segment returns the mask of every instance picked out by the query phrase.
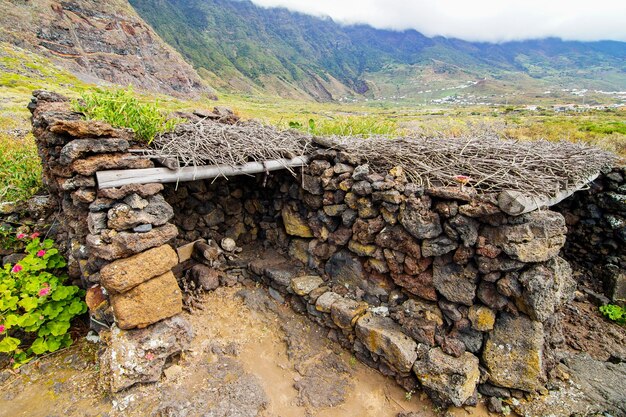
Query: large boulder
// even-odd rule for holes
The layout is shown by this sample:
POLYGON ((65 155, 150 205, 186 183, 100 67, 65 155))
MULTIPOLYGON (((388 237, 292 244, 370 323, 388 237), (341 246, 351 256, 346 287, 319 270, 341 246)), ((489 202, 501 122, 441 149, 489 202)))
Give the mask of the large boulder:
POLYGON ((514 259, 524 262, 544 262, 557 256, 565 242, 567 230, 564 217, 560 213, 549 211, 535 211, 524 215, 517 219, 515 224, 502 225, 497 227, 484 227, 482 234, 488 242, 497 246, 514 259))
POLYGON ((135 330, 122 330, 113 325, 109 336, 105 338, 107 348, 101 358, 101 372, 112 392, 117 392, 127 388, 137 383, 146 383, 158 381, 168 358, 173 355, 178 354, 188 347, 193 337, 193 331, 190 323, 178 315, 143 329, 135 330))
POLYGON ((457 407, 464 405, 468 400, 474 396, 480 376, 479 365, 479 359, 469 352, 465 352, 457 358, 446 354, 438 347, 430 350, 414 363, 413 370, 421 384, 429 393, 435 402, 445 406, 451 404, 457 407))
POLYGON ((521 297, 516 298, 516 303, 534 319, 543 322, 549 319, 559 307, 572 299, 576 288, 576 283, 571 276, 572 272, 568 262, 559 257, 557 257, 544 263, 536 264, 532 265, 529 269, 520 274, 519 281, 523 289, 521 297))
POLYGON ((102 284, 109 292, 120 293, 125 292, 138 285, 150 279, 163 274, 171 270, 178 262, 178 257, 175 251, 168 245, 164 245, 133 256, 115 261, 103 267, 100 272, 100 279, 102 284))
POLYGON ((356 324, 356 334, 358 338, 369 351, 384 358, 387 362, 398 371, 402 373, 409 373, 417 357, 417 346, 416 342, 404 333, 401 327, 390 318, 369 315, 365 315, 358 320, 356 324))
POLYGON ((172 272, 168 272, 141 284, 124 293, 111 295, 110 299, 118 327, 126 330, 136 328, 143 328, 166 318, 174 316, 182 311, 182 293, 172 272))
POLYGON ((543 358, 544 332, 542 323, 534 321, 523 315, 515 316, 507 314, 500 314, 494 328, 488 335, 483 352, 483 361, 489 373, 489 379, 493 384, 507 388, 512 388, 531 392, 540 389, 544 380, 543 358))

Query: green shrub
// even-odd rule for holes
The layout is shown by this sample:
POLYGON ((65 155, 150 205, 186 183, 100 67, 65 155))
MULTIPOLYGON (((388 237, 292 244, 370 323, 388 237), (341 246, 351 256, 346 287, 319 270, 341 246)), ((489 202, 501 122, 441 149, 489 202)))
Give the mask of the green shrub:
POLYGON ((28 135, 23 138, 17 138, 0 132, 0 201, 18 201, 25 200, 32 196, 41 186, 41 164, 32 135, 28 135))
POLYGON ((623 308, 617 305, 607 304, 599 307, 600 312, 606 317, 611 320, 617 323, 622 325, 626 325, 626 309, 623 308))
POLYGON ((73 102, 74 109, 83 113, 87 118, 105 121, 116 127, 131 128, 141 140, 151 143, 156 134, 173 130, 176 124, 180 123, 180 119, 169 119, 158 109, 158 102, 150 103, 141 103, 134 95, 131 88, 124 90, 107 91, 103 90, 95 90, 84 93, 79 100, 73 102))
POLYGON ((86 312, 87 307, 83 300, 84 292, 77 287, 64 285, 68 277, 60 271, 67 263, 54 246, 54 242, 50 239, 41 241, 36 233, 28 237, 23 234, 16 235, 18 239, 28 242, 25 247, 26 256, 15 265, 7 264, 0 272, 0 352, 10 354, 16 367, 27 362, 37 355, 55 351, 71 344, 72 340, 68 332, 71 319, 86 312))

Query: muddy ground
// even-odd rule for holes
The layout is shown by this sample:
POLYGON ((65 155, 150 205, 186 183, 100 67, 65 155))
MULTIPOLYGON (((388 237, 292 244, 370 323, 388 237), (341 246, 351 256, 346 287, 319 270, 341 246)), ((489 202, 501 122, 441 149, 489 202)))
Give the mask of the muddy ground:
POLYGON ((136 386, 110 397, 98 385, 97 345, 82 340, 67 350, 29 364, 14 375, 6 371, 0 375, 0 416, 91 417, 102 416, 209 417, 310 417, 394 417, 401 412, 415 412, 420 416, 486 416, 491 415, 482 404, 475 408, 436 410, 423 393, 406 393, 390 379, 358 362, 349 352, 327 339, 324 330, 271 298, 263 288, 235 286, 220 288, 202 297, 202 308, 184 316, 191 322, 196 333, 190 349, 167 368, 159 383, 136 386))

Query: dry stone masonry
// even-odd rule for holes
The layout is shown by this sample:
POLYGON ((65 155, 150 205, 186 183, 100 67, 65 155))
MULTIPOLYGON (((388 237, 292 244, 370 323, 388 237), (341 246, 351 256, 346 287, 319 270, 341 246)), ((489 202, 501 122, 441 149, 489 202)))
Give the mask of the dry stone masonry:
MULTIPOLYGON (((624 186, 623 171, 607 177, 609 192, 595 194, 598 206, 612 214, 593 224, 584 219, 590 208, 572 200, 562 214, 545 208, 515 217, 502 212, 494 198, 466 187, 423 188, 409 181, 400 167, 379 173, 365 161, 344 152, 319 146, 309 154, 309 164, 293 174, 287 171, 173 184, 128 185, 118 188, 98 189, 94 175, 99 170, 151 167, 155 162, 127 151, 135 145, 131 133, 96 122, 87 122, 68 110, 66 100, 51 93, 35 92, 32 105, 34 130, 44 166, 45 182, 62 209, 64 231, 69 244, 70 271, 88 287, 88 301, 95 328, 113 327, 109 339, 114 342, 106 357, 112 372, 110 387, 114 390, 157 379, 161 368, 141 364, 141 357, 158 352, 159 360, 184 349, 192 334, 179 315, 190 291, 251 281, 265 284, 274 299, 288 304, 328 330, 328 336, 353 352, 358 359, 394 378, 408 391, 423 389, 440 405, 476 405, 478 391, 488 396, 503 397, 544 391, 551 364, 550 353, 559 332, 553 327, 560 308, 572 298, 576 287, 569 263, 560 256, 565 244, 570 257, 588 250, 581 240, 566 244, 567 233, 577 237, 576 221, 600 234, 613 233, 623 251, 623 204, 614 198, 624 186), (127 370, 117 357, 140 362, 133 371, 127 370)), ((623 252, 607 260, 624 274, 623 252)))

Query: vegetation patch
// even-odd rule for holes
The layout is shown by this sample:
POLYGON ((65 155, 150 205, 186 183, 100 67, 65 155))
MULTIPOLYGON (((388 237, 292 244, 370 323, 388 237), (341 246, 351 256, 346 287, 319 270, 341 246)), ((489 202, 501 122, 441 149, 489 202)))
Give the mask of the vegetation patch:
POLYGON ((34 356, 56 351, 61 348, 71 345, 72 340, 68 332, 71 320, 75 317, 86 312, 87 307, 84 301, 84 292, 77 287, 64 285, 68 278, 62 270, 66 265, 66 261, 59 253, 51 239, 40 240, 38 232, 28 236, 20 232, 15 239, 28 241, 25 247, 25 257, 13 265, 8 263, 0 271, 0 353, 10 354, 13 363, 16 367, 31 360, 34 356))
POLYGON ((132 88, 109 91, 97 89, 82 94, 81 99, 73 101, 74 110, 84 113, 88 119, 103 120, 116 127, 129 128, 134 130, 138 138, 150 144, 157 134, 173 130, 176 124, 180 123, 180 119, 169 119, 160 111, 158 101, 143 104, 133 93, 132 88))
POLYGON ((41 165, 33 137, 29 134, 21 138, 16 137, 0 131, 0 201, 19 201, 29 199, 41 186, 41 165))
POLYGON ((610 320, 615 322, 621 325, 626 325, 626 310, 618 305, 608 304, 603 306, 599 307, 600 312, 606 317, 610 320))

